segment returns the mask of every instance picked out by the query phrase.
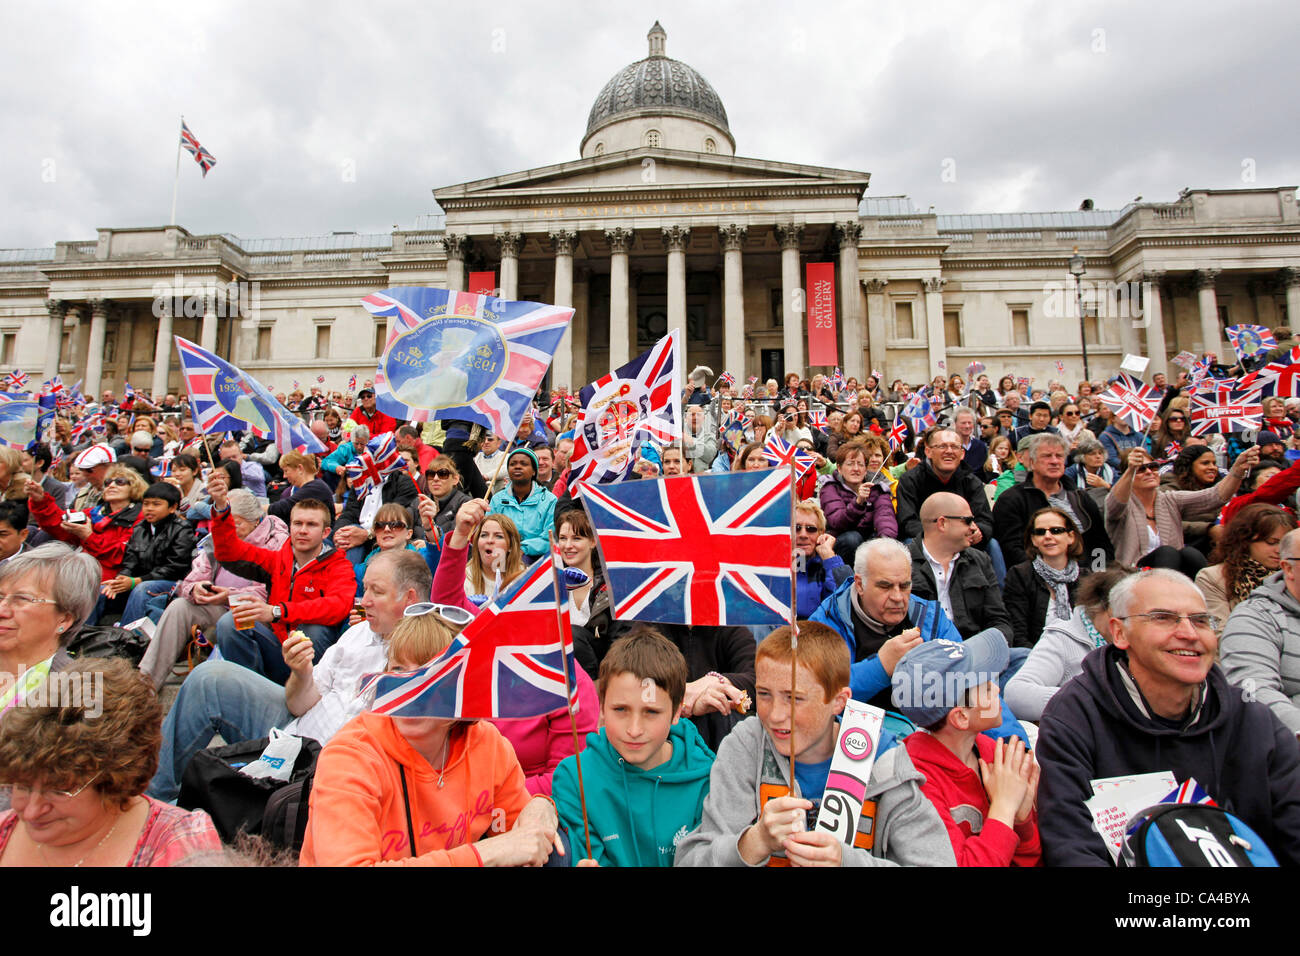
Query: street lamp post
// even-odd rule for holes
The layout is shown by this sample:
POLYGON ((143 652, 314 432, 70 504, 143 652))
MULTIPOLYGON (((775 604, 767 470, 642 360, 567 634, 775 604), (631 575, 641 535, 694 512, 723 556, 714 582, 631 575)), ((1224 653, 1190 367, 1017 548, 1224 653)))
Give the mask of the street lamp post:
POLYGON ((1069 271, 1075 279, 1076 287, 1076 297, 1079 319, 1084 380, 1091 381, 1087 351, 1086 332, 1082 302, 1082 293, 1081 284, 1082 278, 1086 272, 1085 260, 1076 247, 1068 263, 1069 271))

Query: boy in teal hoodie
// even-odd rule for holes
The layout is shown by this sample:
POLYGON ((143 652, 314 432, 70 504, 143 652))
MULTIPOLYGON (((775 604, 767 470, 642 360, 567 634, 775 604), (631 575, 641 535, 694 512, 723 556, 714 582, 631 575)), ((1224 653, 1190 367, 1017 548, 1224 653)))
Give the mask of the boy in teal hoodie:
POLYGON ((650 627, 638 626, 613 644, 601 664, 597 682, 603 726, 599 733, 589 733, 581 761, 591 845, 591 859, 587 857, 576 757, 565 758, 554 771, 552 793, 562 825, 567 828, 572 849, 569 858, 581 865, 672 867, 678 842, 700 824, 714 756, 691 721, 679 721, 688 671, 682 654, 672 642, 650 627))

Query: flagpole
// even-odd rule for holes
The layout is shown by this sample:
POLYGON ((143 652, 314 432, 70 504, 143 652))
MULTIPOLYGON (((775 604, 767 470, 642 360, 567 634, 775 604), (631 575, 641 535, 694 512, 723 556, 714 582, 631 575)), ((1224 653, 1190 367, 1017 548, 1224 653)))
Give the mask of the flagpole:
MULTIPOLYGON (((171 210, 169 225, 176 225, 176 220, 177 196, 178 192, 179 170, 181 155, 181 138, 178 133, 176 148, 176 159, 171 210)), ((183 114, 181 115, 182 130, 184 125, 183 114)))
MULTIPOLYGON (((552 563, 553 593, 556 603, 557 626, 560 637, 562 668, 564 676, 566 708, 568 712, 573 743, 587 854, 587 859, 593 859, 587 809, 585 801, 585 790, 581 766, 581 758, 575 718, 573 712, 568 659, 565 648, 568 643, 561 601, 561 580, 555 569, 556 555, 556 542, 553 530, 548 533, 550 548, 550 559, 552 563)), ((567 600, 567 588, 563 599, 567 600)))
MULTIPOLYGON (((790 605, 791 679, 790 698, 790 738, 789 771, 790 795, 794 796, 796 783, 795 770, 795 729, 796 725, 795 718, 798 652, 797 599, 797 573, 792 559, 790 569, 791 598, 790 605)), ((791 545, 793 550, 798 501, 797 494, 797 472, 793 458, 790 463, 791 481, 791 545)))

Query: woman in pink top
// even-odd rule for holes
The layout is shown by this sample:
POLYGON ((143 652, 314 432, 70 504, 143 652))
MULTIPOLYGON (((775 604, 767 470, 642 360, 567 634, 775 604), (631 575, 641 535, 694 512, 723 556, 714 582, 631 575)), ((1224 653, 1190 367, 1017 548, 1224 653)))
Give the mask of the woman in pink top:
MULTIPOLYGON (((561 708, 544 716, 535 718, 491 721, 513 746, 524 772, 526 788, 530 794, 550 796, 553 771, 561 761, 574 753, 573 732, 567 709, 561 708)), ((466 598, 464 583, 471 534, 487 512, 487 505, 482 499, 470 499, 459 508, 452 533, 444 539, 442 553, 433 583, 432 598, 434 602, 462 607, 477 615, 479 609, 466 598)), ((598 729, 599 702, 594 684, 583 668, 576 666, 578 705, 574 713, 580 749, 585 747, 586 734, 598 729)))
POLYGON ((221 843, 209 817, 203 812, 188 812, 142 795, 157 767, 162 712, 150 679, 124 660, 92 658, 76 661, 43 690, 50 705, 12 708, 0 723, 0 788, 12 807, 0 814, 0 866, 171 866, 194 862, 196 857, 221 853, 221 843), (79 690, 74 702, 57 698, 79 690))

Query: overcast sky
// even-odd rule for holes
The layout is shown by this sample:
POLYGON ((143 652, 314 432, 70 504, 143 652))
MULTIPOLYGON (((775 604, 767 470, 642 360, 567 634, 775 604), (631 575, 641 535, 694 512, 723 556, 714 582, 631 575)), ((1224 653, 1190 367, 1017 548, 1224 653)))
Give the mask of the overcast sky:
POLYGON ((647 54, 646 33, 656 18, 667 30, 667 54, 698 69, 721 95, 741 155, 871 172, 870 196, 905 194, 941 213, 1073 210, 1088 196, 1101 208, 1118 208, 1135 197, 1171 201, 1182 187, 1278 186, 1300 184, 1300 143, 1294 99, 1300 4, 1179 2, 834 3, 534 3, 226 2, 201 4, 9 3, 0 9, 5 98, 0 109, 0 248, 43 247, 63 239, 93 239, 96 228, 161 225, 169 218, 180 114, 219 162, 205 180, 188 153, 181 158, 178 221, 193 233, 231 232, 244 238, 386 231, 433 210, 432 188, 577 158, 591 102, 613 73, 647 54))

